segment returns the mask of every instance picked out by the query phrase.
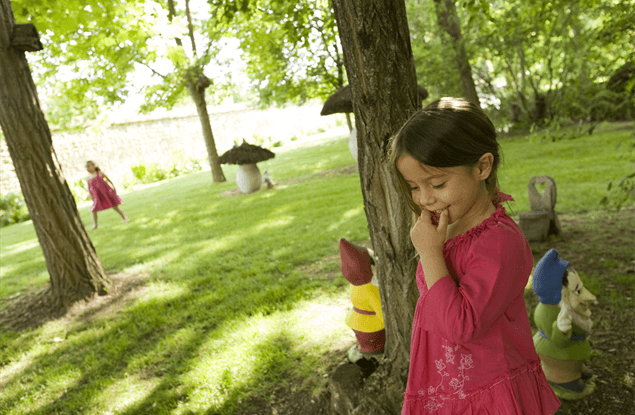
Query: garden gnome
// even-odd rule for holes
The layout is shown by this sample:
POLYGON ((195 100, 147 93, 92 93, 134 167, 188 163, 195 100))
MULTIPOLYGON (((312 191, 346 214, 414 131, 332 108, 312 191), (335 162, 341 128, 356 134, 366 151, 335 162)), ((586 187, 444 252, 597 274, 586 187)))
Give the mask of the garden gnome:
POLYGON ((539 330, 534 336, 534 344, 541 361, 542 368, 550 385, 558 397, 569 400, 579 399, 592 393, 595 387, 591 370, 586 367, 585 360, 589 358, 591 351, 588 336, 592 331, 593 322, 590 318, 589 303, 596 303, 596 297, 585 288, 577 272, 569 266, 569 262, 558 257, 558 252, 552 248, 539 261, 533 274, 533 288, 540 301, 534 313, 534 320, 539 330))
POLYGON ((376 360, 372 358, 383 353, 385 342, 385 331, 379 291, 377 281, 373 274, 374 259, 370 250, 351 243, 345 239, 340 239, 341 268, 343 276, 354 286, 351 297, 353 307, 346 316, 346 324, 354 331, 357 340, 355 345, 348 352, 349 360, 361 366, 363 370, 370 364, 376 365, 376 360))
POLYGON ((268 189, 269 189, 273 188, 274 184, 267 170, 265 170, 263 177, 263 182, 266 184, 267 188, 268 189))

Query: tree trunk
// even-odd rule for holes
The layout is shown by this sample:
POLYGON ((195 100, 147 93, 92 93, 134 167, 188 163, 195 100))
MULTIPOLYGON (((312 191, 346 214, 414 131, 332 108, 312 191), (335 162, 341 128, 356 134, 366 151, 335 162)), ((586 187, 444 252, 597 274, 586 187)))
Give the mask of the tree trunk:
POLYGON ((24 53, 11 46, 11 36, 15 22, 9 0, 0 0, 0 122, 25 200, 44 255, 51 282, 50 293, 54 305, 60 308, 68 307, 77 300, 90 298, 96 293, 104 294, 109 283, 94 247, 87 234, 53 148, 50 130, 40 106, 35 85, 24 53))
POLYGON ((365 383, 362 402, 355 412, 366 415, 400 413, 408 371, 412 323, 418 294, 415 278, 416 267, 415 254, 409 235, 413 217, 403 198, 398 192, 397 181, 388 162, 391 137, 421 105, 417 90, 416 74, 412 53, 404 0, 333 0, 336 18, 348 79, 351 86, 358 141, 358 160, 362 192, 372 245, 378 259, 377 272, 387 335, 384 357, 379 370, 365 383))
MULTIPOLYGON (((226 181, 223 171, 219 162, 219 158, 216 147, 205 99, 205 88, 210 84, 200 80, 195 84, 188 83, 187 88, 190 95, 196 104, 197 110, 201 124, 204 137, 208 154, 208 159, 213 177, 213 181, 217 183, 226 181)), ((208 83, 210 81, 206 78, 205 79, 208 83)))
POLYGON ((455 7, 454 0, 434 0, 436 4, 436 10, 438 22, 441 28, 448 33, 451 38, 456 55, 456 61, 462 83, 464 94, 467 100, 472 102, 480 106, 479 98, 476 91, 471 69, 462 37, 459 18, 455 7))

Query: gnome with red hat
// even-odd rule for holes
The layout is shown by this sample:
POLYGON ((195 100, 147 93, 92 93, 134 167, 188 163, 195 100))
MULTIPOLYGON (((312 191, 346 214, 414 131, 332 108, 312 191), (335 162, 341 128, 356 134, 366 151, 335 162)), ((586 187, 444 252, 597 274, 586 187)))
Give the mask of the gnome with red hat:
POLYGON ((354 331, 357 340, 355 345, 349 350, 348 355, 350 361, 364 367, 364 360, 368 360, 383 353, 385 342, 385 329, 377 280, 374 276, 372 268, 375 264, 371 250, 351 243, 345 239, 340 239, 341 266, 342 274, 353 286, 351 298, 353 307, 346 316, 346 324, 354 331))

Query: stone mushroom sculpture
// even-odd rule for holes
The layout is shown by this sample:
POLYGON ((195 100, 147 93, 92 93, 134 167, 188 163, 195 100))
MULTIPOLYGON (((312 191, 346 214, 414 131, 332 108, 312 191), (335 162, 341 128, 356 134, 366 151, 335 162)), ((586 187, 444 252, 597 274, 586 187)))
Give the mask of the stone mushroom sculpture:
POLYGON ((258 146, 249 144, 244 139, 242 144, 231 149, 224 153, 219 159, 220 164, 234 164, 238 165, 238 169, 236 179, 237 185, 240 191, 246 194, 256 191, 261 187, 262 177, 259 169, 256 163, 270 159, 275 157, 275 154, 269 150, 258 146))
MULTIPOLYGON (((320 114, 323 116, 339 113, 343 113, 347 114, 353 112, 352 97, 352 92, 349 84, 339 89, 326 100, 320 114)), ((349 148, 353 156, 357 161, 357 139, 356 128, 352 127, 349 139, 349 148)), ((428 97, 429 93, 424 87, 418 85, 417 89, 419 97, 422 101, 428 97)))

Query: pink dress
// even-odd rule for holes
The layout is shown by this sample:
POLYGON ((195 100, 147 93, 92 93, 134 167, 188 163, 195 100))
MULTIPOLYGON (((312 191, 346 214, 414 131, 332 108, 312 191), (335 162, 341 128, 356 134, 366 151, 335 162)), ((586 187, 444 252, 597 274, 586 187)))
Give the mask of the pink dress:
POLYGON ((91 212, 101 211, 122 204, 122 201, 113 189, 106 183, 98 171, 96 176, 88 180, 88 187, 94 203, 91 212))
POLYGON ((445 242, 442 252, 450 274, 436 282, 430 291, 427 287, 420 262, 417 271, 417 284, 420 292, 413 323, 409 375, 402 415, 436 414, 473 415, 497 414, 504 415, 521 414, 532 415, 553 414, 561 404, 547 382, 534 346, 523 294, 533 263, 531 250, 519 227, 506 213, 499 201, 512 200, 510 196, 500 193, 494 202, 497 209, 488 219, 468 231, 445 242))

